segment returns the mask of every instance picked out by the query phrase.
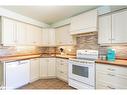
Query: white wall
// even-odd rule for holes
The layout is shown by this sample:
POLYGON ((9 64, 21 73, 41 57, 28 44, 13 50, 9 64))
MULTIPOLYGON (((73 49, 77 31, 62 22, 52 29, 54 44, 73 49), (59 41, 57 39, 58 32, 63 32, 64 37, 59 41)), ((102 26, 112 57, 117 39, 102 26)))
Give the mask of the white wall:
POLYGON ((29 17, 25 16, 22 15, 11 11, 0 7, 0 16, 3 16, 13 19, 23 22, 24 22, 35 25, 41 27, 51 27, 49 25, 40 21, 35 20, 29 17))

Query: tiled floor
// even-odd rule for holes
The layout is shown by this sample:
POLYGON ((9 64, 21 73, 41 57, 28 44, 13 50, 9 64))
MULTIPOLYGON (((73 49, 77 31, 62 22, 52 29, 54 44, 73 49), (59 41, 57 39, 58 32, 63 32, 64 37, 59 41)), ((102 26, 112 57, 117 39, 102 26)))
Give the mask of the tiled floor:
POLYGON ((46 89, 44 90, 49 89, 62 89, 60 90, 65 89, 69 89, 70 90, 75 88, 70 87, 67 83, 58 79, 43 79, 39 80, 24 86, 18 89, 24 89, 22 90, 26 89, 30 90, 28 89, 46 89))

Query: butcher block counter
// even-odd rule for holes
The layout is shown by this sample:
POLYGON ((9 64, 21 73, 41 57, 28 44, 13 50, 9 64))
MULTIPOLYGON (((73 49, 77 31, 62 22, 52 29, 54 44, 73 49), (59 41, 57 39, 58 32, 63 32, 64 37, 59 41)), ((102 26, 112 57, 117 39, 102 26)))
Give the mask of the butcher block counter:
POLYGON ((0 61, 11 61, 22 60, 27 59, 36 58, 40 57, 41 54, 30 54, 26 55, 19 55, 15 56, 17 55, 13 56, 6 56, 0 57, 0 61))
POLYGON ((50 57, 57 58, 63 58, 64 59, 75 58, 75 56, 66 55, 62 56, 64 55, 50 55, 46 54, 48 55, 44 54, 28 54, 26 55, 20 55, 6 56, 2 56, 0 57, 0 61, 5 61, 3 62, 11 61, 22 60, 36 58, 52 58, 50 57))
POLYGON ((98 64, 101 64, 114 65, 127 67, 127 60, 120 60, 116 59, 115 61, 110 61, 98 59, 99 60, 96 60, 97 65, 98 64))

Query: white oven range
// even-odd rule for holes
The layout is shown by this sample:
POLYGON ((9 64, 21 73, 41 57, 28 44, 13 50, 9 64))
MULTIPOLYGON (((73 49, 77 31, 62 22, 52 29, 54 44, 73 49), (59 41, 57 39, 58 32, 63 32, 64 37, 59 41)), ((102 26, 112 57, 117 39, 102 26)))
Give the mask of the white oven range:
POLYGON ((95 61, 98 57, 98 51, 94 50, 77 50, 77 59, 69 59, 68 63, 69 65, 68 71, 69 71, 68 75, 69 77, 69 85, 77 89, 94 89, 95 87, 95 61))

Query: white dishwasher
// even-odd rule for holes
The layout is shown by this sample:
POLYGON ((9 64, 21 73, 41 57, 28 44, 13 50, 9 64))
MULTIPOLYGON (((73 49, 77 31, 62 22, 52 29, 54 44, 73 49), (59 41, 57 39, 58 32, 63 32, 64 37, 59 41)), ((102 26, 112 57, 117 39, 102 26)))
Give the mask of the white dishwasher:
POLYGON ((29 73, 30 69, 29 71, 30 67, 30 61, 28 60, 25 60, 21 61, 7 62, 5 64, 5 73, 6 71, 5 76, 5 83, 6 89, 15 89, 20 87, 28 83, 29 81, 29 75, 30 71, 29 73))

